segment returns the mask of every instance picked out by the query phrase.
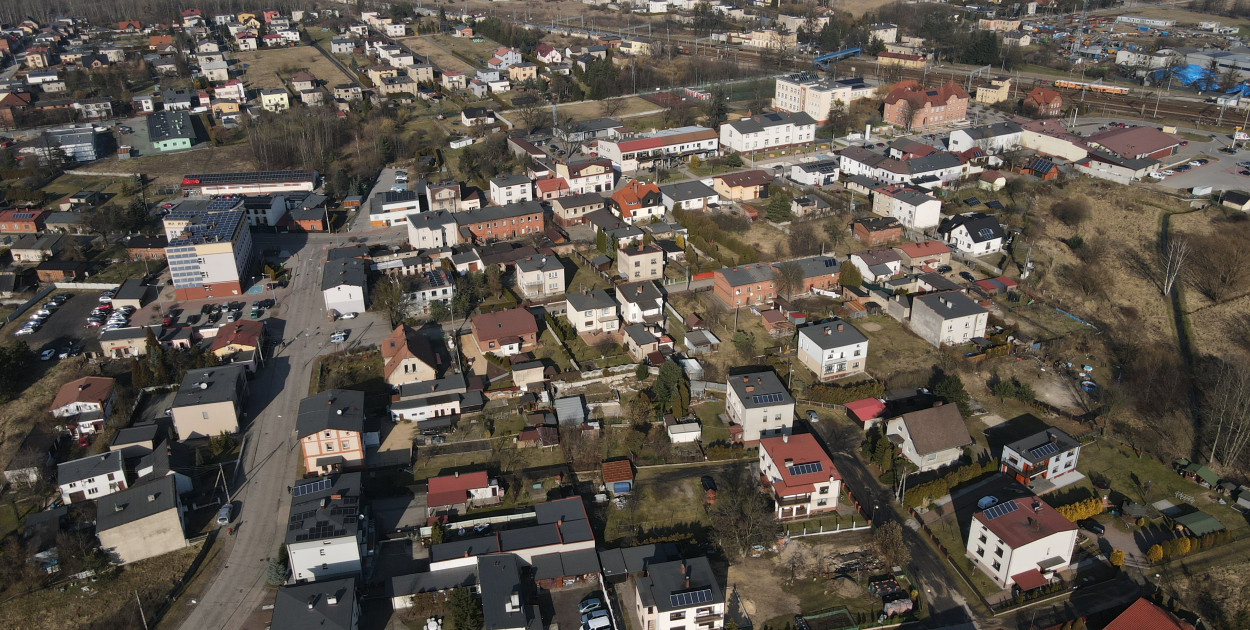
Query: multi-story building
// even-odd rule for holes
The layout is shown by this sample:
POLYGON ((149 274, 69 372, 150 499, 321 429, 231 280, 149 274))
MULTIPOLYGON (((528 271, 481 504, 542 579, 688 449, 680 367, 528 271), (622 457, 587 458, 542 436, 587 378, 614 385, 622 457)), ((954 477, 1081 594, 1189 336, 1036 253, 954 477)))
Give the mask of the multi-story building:
POLYGON ((489 183, 490 197, 493 204, 502 205, 529 201, 533 201, 533 181, 524 174, 502 174, 491 178, 489 183))
POLYGON ((400 324, 390 335, 379 344, 380 352, 383 362, 383 376, 387 383, 395 388, 411 382, 430 381, 437 378, 440 366, 439 357, 434 351, 430 342, 425 336, 405 324, 400 324))
POLYGON ((978 85, 975 96, 976 101, 983 104, 990 105, 1005 101, 1011 96, 1012 79, 1008 77, 996 77, 983 84, 978 85))
POLYGON ((634 617, 646 630, 721 630, 725 627, 726 597, 706 557, 699 556, 691 559, 650 564, 643 573, 631 576, 627 584, 634 591, 635 613, 634 617))
POLYGON ((802 327, 798 331, 798 359, 822 381, 828 381, 863 372, 866 368, 868 353, 868 339, 853 325, 840 319, 802 327))
POLYGON ((449 306, 454 298, 455 284, 452 272, 442 269, 431 269, 413 274, 408 275, 403 284, 403 297, 409 314, 417 316, 428 315, 432 306, 438 304, 449 306))
POLYGON ((584 193, 560 197, 551 202, 553 216, 556 223, 564 227, 584 224, 586 215, 605 208, 605 200, 599 193, 584 193))
POLYGON ((279 112, 284 111, 290 108, 289 93, 284 89, 277 88, 275 89, 265 89, 261 91, 261 108, 270 112, 279 112))
POLYGON ((766 196, 774 179, 764 170, 756 169, 719 175, 713 178, 713 187, 719 199, 731 201, 752 201, 766 196))
POLYGON ((617 274, 630 281, 649 280, 659 280, 664 278, 665 256, 663 250, 653 244, 623 247, 618 250, 617 265, 617 274))
POLYGON ((190 148, 197 138, 189 113, 185 111, 169 111, 149 114, 146 119, 150 140, 157 151, 172 151, 190 148))
POLYGON ((797 33, 792 31, 785 33, 772 29, 751 30, 742 41, 742 45, 751 48, 770 50, 791 50, 797 46, 797 33))
POLYGON ((427 515, 431 517, 462 514, 470 507, 483 507, 501 503, 503 496, 498 480, 490 478, 486 471, 477 471, 432 477, 427 480, 427 515))
POLYGON ((306 473, 326 475, 364 467, 364 392, 355 390, 330 389, 301 400, 296 421, 296 433, 301 447, 306 473))
POLYGON ((1005 235, 997 219, 983 213, 966 213, 943 219, 938 228, 938 234, 949 245, 965 254, 973 256, 983 256, 1001 251, 1005 235))
POLYGON ((942 292, 916 296, 913 300, 909 325, 916 334, 935 346, 950 345, 959 345, 970 342, 974 338, 984 336, 988 317, 988 311, 966 296, 957 292, 942 292))
POLYGON ((126 564, 179 550, 187 546, 184 530, 183 511, 174 475, 157 477, 121 491, 101 497, 97 504, 95 529, 102 551, 115 563, 126 564))
POLYGON ((634 172, 654 165, 688 161, 693 155, 705 159, 717 154, 719 147, 719 134, 714 130, 698 126, 688 126, 645 134, 598 140, 596 145, 599 155, 612 161, 622 173, 634 172))
POLYGON ((904 186, 891 186, 874 189, 872 198, 873 202, 872 209, 875 214, 892 217, 898 220, 903 226, 913 230, 924 230, 938 226, 940 220, 941 200, 919 190, 904 186))
POLYGON ((545 232, 543 207, 536 202, 511 203, 503 206, 489 206, 484 208, 457 213, 453 216, 458 226, 472 234, 475 242, 484 243, 510 239, 533 234, 539 234, 545 232))
POLYGON ((368 298, 367 271, 365 260, 353 257, 332 257, 323 264, 322 277, 322 285, 323 299, 326 313, 339 316, 366 312, 368 298))
POLYGON ((165 249, 177 300, 191 300, 242 294, 242 280, 246 277, 254 262, 251 235, 244 210, 237 209, 219 212, 196 209, 180 210, 176 207, 166 218, 168 245, 165 249), (188 222, 178 231, 170 234, 168 226, 171 220, 188 222))
POLYGON ((731 422, 741 427, 741 440, 749 446, 764 438, 791 434, 794 418, 795 401, 777 375, 772 370, 727 376, 727 395, 726 412, 731 422))
POLYGON ((128 488, 122 451, 108 451, 103 453, 65 462, 58 464, 57 481, 62 501, 67 504, 93 500, 128 488))
POLYGON ((620 306, 621 316, 626 324, 637 324, 660 325, 664 320, 664 293, 655 282, 648 280, 638 282, 619 284, 615 290, 616 301, 620 306))
POLYGON ((1062 96, 1056 91, 1046 88, 1036 87, 1025 98, 1024 105, 1027 109, 1031 108, 1039 118, 1051 118, 1059 116, 1062 112, 1063 102, 1062 96))
POLYGON ((894 85, 886 97, 882 116, 886 122, 905 129, 921 129, 958 122, 966 120, 969 95, 957 84, 951 81, 935 89, 927 89, 914 80, 905 80, 894 85))
POLYGON ((271 630, 293 630, 305 628, 337 628, 346 630, 358 628, 361 612, 356 592, 356 581, 354 577, 281 587, 277 590, 270 626, 271 630))
POLYGON ((845 107, 856 101, 873 96, 876 88, 857 78, 838 80, 821 80, 814 73, 802 72, 779 78, 776 83, 773 108, 794 113, 805 113, 820 125, 826 124, 835 103, 845 107))
POLYGON ((246 367, 239 363, 209 368, 188 370, 171 405, 171 415, 175 432, 183 440, 216 436, 223 433, 234 434, 239 430, 243 401, 247 391, 246 367))
POLYGON ((103 430, 105 420, 111 415, 114 398, 114 378, 88 376, 68 382, 61 386, 49 408, 54 418, 68 419, 72 424, 72 432, 77 436, 96 433, 103 430))
POLYGON ((665 208, 659 187, 653 183, 647 183, 631 179, 625 186, 613 193, 608 203, 614 214, 627 224, 636 225, 649 223, 653 218, 658 218, 664 216, 665 208))
POLYGON ((322 581, 331 578, 359 575, 362 567, 362 559, 366 553, 365 534, 369 529, 362 500, 360 472, 350 472, 298 483, 292 486, 290 511, 284 540, 292 580, 298 583, 322 581))
POLYGON ((540 299, 563 294, 565 289, 565 273, 564 266, 557 256, 539 256, 535 255, 516 260, 516 282, 523 296, 528 299, 540 299))
POLYGON ((49 148, 58 146, 68 159, 81 162, 97 160, 104 155, 104 149, 101 134, 95 131, 94 126, 88 124, 48 130, 40 134, 40 145, 46 140, 46 147, 36 147, 36 154, 43 156, 47 154, 49 148))
POLYGON ((979 126, 953 130, 948 137, 948 148, 951 152, 960 153, 973 148, 981 148, 986 154, 994 155, 1020 148, 1024 130, 1018 123, 1008 121, 979 126))
POLYGON ((675 209, 690 210, 706 210, 720 202, 720 196, 713 188, 699 181, 689 181, 660 186, 663 202, 666 208, 671 211, 675 209))
POLYGON ((731 308, 769 303, 777 296, 775 280, 775 271, 772 266, 764 263, 755 263, 720 269, 714 272, 714 293, 724 303, 731 308))
POLYGON ((376 193, 370 203, 369 216, 371 227, 390 227, 406 223, 410 214, 421 211, 422 205, 418 191, 412 190, 390 190, 376 193))
POLYGON ((759 470, 765 484, 771 492, 775 507, 775 515, 780 520, 798 519, 836 510, 841 489, 841 478, 829 455, 812 434, 796 434, 761 439, 759 445, 759 470))
POLYGON ((901 52, 891 52, 890 51, 877 53, 876 58, 878 66, 897 66, 907 68, 922 69, 926 64, 926 58, 920 55, 901 52))
POLYGON ((555 174, 568 182, 571 194, 595 193, 612 190, 614 183, 614 171, 611 160, 603 158, 564 162, 556 162, 555 167, 555 174))
POLYGON ((922 471, 934 470, 958 462, 963 454, 963 449, 974 442, 967 429, 965 422, 956 405, 943 404, 936 407, 910 412, 888 420, 885 427, 885 434, 898 448, 900 454, 922 471))
POLYGON ((1054 480, 1074 472, 1082 445, 1061 429, 1049 427, 1044 430, 1004 445, 1000 461, 1000 471, 1038 492, 1053 487, 1054 480), (1044 488, 1036 487, 1046 483, 1044 488))
POLYGON ((619 329, 619 305, 607 291, 600 289, 581 293, 573 293, 566 296, 566 316, 573 325, 578 333, 591 334, 598 334, 604 332, 612 332, 619 329))
POLYGON ((802 274, 802 285, 794 290, 789 297, 821 291, 833 291, 838 290, 841 267, 841 263, 837 257, 825 255, 818 255, 805 258, 797 259, 790 262, 799 266, 802 274))
POLYGON ((1069 566, 1077 538, 1077 526, 1036 496, 1007 499, 974 514, 970 526, 966 549, 969 558, 1002 589, 1017 586, 1022 590, 1030 590, 1046 585, 1056 574, 1069 566))
POLYGON ((445 248, 459 243, 459 237, 457 225, 451 213, 445 210, 434 210, 423 213, 409 214, 406 221, 409 245, 415 249, 420 250, 445 248))
POLYGON ((526 308, 519 307, 511 309, 479 314, 470 320, 473 337, 482 353, 492 353, 501 356, 509 356, 533 349, 537 344, 538 325, 534 315, 526 308))
POLYGON ((720 145, 734 151, 747 153, 810 145, 815 139, 816 119, 804 112, 771 112, 723 124, 720 128, 720 145))

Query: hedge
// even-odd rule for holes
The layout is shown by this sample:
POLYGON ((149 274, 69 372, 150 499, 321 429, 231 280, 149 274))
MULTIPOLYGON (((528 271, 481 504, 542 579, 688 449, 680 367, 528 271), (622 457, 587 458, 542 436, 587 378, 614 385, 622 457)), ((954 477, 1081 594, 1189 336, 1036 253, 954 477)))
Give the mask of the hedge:
POLYGON ((829 404, 843 404, 866 398, 881 398, 884 394, 885 388, 883 383, 876 381, 866 381, 851 385, 843 386, 819 384, 812 385, 805 390, 804 397, 809 400, 829 404))

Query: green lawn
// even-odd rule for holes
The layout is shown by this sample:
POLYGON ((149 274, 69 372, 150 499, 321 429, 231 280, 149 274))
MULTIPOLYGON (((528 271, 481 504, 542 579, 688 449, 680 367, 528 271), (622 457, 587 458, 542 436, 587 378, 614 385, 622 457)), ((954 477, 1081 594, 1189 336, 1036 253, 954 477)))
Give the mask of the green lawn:
POLYGON ((725 412, 725 401, 721 399, 713 399, 698 404, 693 408, 702 426, 702 439, 705 445, 716 442, 728 442, 730 435, 728 426, 720 421, 718 416, 725 412))
POLYGON ((362 352, 344 352, 321 356, 318 368, 315 370, 310 388, 310 394, 336 388, 364 391, 366 411, 372 413, 383 413, 389 399, 390 387, 383 378, 382 361, 380 353, 376 348, 362 352))
POLYGON ((989 596, 997 593, 1002 590, 984 573, 976 567, 974 563, 965 558, 966 541, 963 534, 960 530, 956 519, 952 514, 930 525, 930 529, 951 556, 953 561, 970 577, 973 583, 982 596, 989 596))
POLYGON ((571 361, 566 351, 558 343, 554 333, 550 330, 545 330, 541 337, 539 347, 533 353, 536 359, 549 359, 557 365, 561 371, 568 370, 571 366, 571 361))

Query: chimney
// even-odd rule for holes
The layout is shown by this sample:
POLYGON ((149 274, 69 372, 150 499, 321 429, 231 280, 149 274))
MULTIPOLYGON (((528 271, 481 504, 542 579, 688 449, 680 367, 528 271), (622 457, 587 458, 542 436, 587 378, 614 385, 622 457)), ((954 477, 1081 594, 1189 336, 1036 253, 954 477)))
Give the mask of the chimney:
POLYGON ((794 462, 795 461, 791 458, 786 458, 783 463, 785 467, 789 467, 793 466, 794 462))
POLYGON ((327 596, 327 600, 326 601, 327 605, 337 605, 338 601, 337 594, 332 594, 327 596))
POLYGON ((343 409, 337 409, 336 411, 336 415, 343 415, 343 409))
POLYGON ((757 378, 757 383, 758 385, 762 385, 762 378, 758 377, 757 378))
POLYGON ((783 443, 788 443, 789 438, 789 434, 783 434, 782 439, 783 439, 783 443))
POLYGON ((148 502, 154 502, 156 499, 156 495, 154 494, 148 494, 147 497, 148 502))
POLYGON ((743 378, 743 383, 745 383, 749 382, 749 377, 745 376, 743 378))
POLYGON ((456 471, 454 474, 455 478, 458 478, 459 476, 459 471, 456 471))
POLYGON ((317 595, 312 595, 314 596, 310 596, 307 602, 307 608, 310 610, 314 608, 317 600, 317 595))
POLYGON ((122 504, 117 504, 113 507, 115 512, 120 512, 124 510, 125 506, 122 504))
POLYGON ((840 322, 837 326, 837 330, 841 333, 844 329, 844 325, 841 323, 840 322))
POLYGON ((687 572, 687 568, 686 565, 683 561, 680 566, 680 571, 681 575, 685 576, 687 572))
POLYGON ((78 386, 78 391, 83 391, 88 388, 88 384, 83 383, 78 386))

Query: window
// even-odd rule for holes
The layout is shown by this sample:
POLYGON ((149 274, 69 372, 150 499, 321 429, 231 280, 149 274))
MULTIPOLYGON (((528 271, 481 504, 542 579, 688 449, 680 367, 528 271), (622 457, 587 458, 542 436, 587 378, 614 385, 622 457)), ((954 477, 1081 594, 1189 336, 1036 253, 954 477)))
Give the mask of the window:
POLYGON ((982 547, 978 547, 976 553, 979 557, 984 557, 984 548, 982 547))
POLYGON ((670 613, 670 620, 680 620, 685 618, 686 614, 683 610, 680 612, 676 612, 670 613))
POLYGON ((322 549, 319 549, 319 554, 320 556, 324 556, 326 555, 326 551, 323 547, 322 549))
POLYGON ((328 431, 328 430, 324 432, 324 437, 326 438, 330 438, 331 436, 331 431, 328 431))
POLYGON ((209 416, 208 412, 202 412, 202 419, 208 419, 209 417, 209 416))
POLYGON ((998 557, 1003 557, 1004 551, 1003 546, 1002 548, 1001 546, 996 549, 995 554, 998 557))
POLYGON ((1000 562, 996 561, 995 560, 992 564, 993 569, 997 571, 998 570, 1000 570, 1001 566, 1000 562))

